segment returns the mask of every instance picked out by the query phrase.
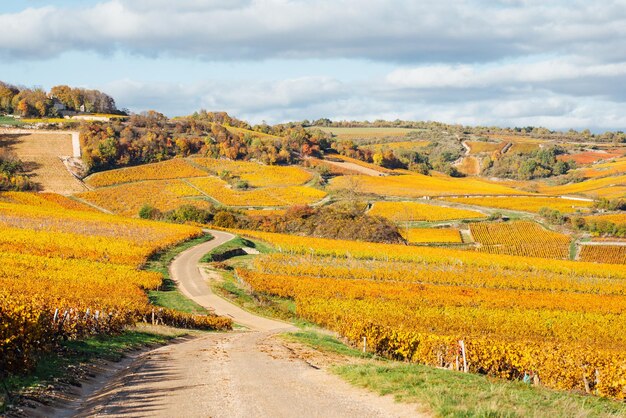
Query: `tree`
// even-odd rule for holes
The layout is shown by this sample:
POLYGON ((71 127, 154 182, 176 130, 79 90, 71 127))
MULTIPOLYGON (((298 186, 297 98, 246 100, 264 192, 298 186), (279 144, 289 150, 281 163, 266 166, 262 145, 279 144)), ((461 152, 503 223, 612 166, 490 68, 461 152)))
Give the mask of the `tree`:
POLYGON ((16 109, 19 115, 24 117, 29 115, 31 111, 31 109, 26 99, 21 99, 17 104, 17 105, 16 109))

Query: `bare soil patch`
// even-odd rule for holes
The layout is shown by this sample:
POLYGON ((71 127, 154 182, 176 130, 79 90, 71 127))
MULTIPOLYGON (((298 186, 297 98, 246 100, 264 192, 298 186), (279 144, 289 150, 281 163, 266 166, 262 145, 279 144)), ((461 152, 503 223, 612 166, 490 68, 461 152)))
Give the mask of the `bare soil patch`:
POLYGON ((71 134, 67 133, 0 133, 0 148, 5 148, 14 153, 24 162, 27 173, 36 185, 39 191, 52 192, 66 195, 86 191, 86 187, 68 171, 61 158, 74 155, 71 134))

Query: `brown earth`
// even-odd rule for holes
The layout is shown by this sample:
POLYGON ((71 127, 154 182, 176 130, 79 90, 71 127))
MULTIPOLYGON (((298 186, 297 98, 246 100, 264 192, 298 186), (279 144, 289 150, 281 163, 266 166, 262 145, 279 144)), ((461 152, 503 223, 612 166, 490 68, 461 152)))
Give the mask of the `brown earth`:
POLYGON ((61 409, 52 410, 48 408, 32 411, 32 416, 58 416, 211 417, 404 417, 430 416, 415 404, 398 404, 389 396, 382 397, 366 390, 354 387, 328 371, 329 366, 350 360, 334 354, 326 354, 277 337, 277 333, 296 329, 292 325, 252 314, 213 294, 199 265, 200 258, 213 248, 232 239, 233 235, 218 231, 210 231, 215 239, 192 248, 180 254, 173 262, 170 271, 182 291, 192 299, 219 314, 231 316, 235 322, 250 330, 225 333, 206 333, 200 337, 145 352, 107 376, 96 379, 101 383, 61 409))
POLYGON ((30 134, 20 133, 0 133, 0 148, 7 149, 15 154, 24 162, 27 173, 36 184, 39 191, 53 192, 66 195, 86 191, 86 187, 70 173, 61 160, 61 156, 73 156, 72 136, 68 133, 34 133, 30 134))
POLYGON ((101 390, 79 405, 74 416, 193 417, 414 417, 421 415, 416 405, 398 404, 390 397, 381 397, 373 393, 352 386, 313 363, 302 359, 308 350, 301 348, 297 351, 268 332, 239 332, 235 333, 218 333, 190 341, 157 349, 144 354, 114 378, 101 390))

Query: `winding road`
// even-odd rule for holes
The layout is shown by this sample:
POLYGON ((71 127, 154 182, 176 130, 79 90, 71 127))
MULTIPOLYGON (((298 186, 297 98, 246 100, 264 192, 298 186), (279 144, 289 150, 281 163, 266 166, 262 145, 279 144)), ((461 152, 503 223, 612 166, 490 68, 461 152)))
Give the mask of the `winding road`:
POLYGON ((231 317, 237 324, 242 325, 251 330, 260 331, 295 330, 293 326, 287 323, 277 321, 255 315, 214 294, 209 285, 209 280, 203 268, 199 266, 201 258, 213 249, 233 239, 234 235, 220 231, 210 230, 209 232, 215 239, 196 246, 182 253, 174 259, 170 267, 170 275, 177 283, 180 291, 189 298, 202 306, 212 309, 216 314, 231 317))
POLYGON ((222 315, 231 316, 235 322, 244 326, 249 330, 224 333, 212 333, 202 337, 163 347, 144 353, 110 379, 106 385, 82 401, 58 416, 208 417, 408 417, 421 416, 416 405, 395 403, 391 396, 382 397, 363 389, 355 388, 322 368, 305 361, 275 335, 275 333, 295 329, 292 325, 254 315, 213 294, 198 263, 203 255, 219 245, 232 239, 233 235, 218 231, 210 231, 215 239, 192 248, 182 253, 173 261, 170 270, 181 291, 196 302, 222 315))

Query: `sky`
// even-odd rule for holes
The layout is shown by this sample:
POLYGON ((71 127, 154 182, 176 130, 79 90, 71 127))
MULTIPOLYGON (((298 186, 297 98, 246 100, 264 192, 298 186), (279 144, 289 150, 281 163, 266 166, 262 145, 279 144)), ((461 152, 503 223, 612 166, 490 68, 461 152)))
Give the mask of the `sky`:
POLYGON ((550 0, 283 0, 0 0, 0 80, 16 85, 50 87, 60 84, 99 89, 113 96, 118 106, 133 111, 156 110, 171 116, 190 114, 197 110, 222 110, 253 123, 325 118, 336 120, 433 120, 448 123, 490 126, 542 126, 554 129, 626 130, 626 0, 550 0))

